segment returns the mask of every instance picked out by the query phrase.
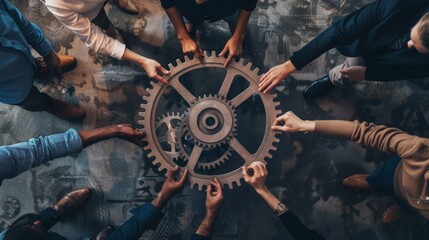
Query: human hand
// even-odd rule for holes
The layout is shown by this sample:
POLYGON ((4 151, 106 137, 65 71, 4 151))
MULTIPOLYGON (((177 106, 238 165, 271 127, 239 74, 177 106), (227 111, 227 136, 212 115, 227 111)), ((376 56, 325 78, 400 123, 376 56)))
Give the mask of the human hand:
POLYGON ((146 133, 143 131, 136 129, 133 125, 129 124, 121 124, 116 126, 119 128, 119 133, 117 137, 133 143, 137 145, 138 146, 143 147, 143 143, 142 138, 146 136, 146 133))
POLYGON ((296 71, 296 69, 294 65, 293 65, 291 61, 288 61, 284 63, 271 68, 267 73, 263 74, 260 80, 261 81, 259 85, 258 91, 263 91, 264 94, 268 93, 274 88, 282 81, 288 76, 292 73, 296 71))
POLYGON ((164 75, 170 74, 169 73, 169 71, 162 67, 161 64, 154 60, 149 58, 143 57, 142 56, 141 62, 140 60, 139 64, 145 71, 149 77, 149 78, 154 79, 163 83, 164 84, 168 85, 169 84, 167 80, 162 77, 159 73, 161 73, 164 75))
POLYGON ((354 66, 346 68, 340 70, 341 76, 343 78, 348 80, 352 82, 360 82, 364 80, 365 80, 366 67, 362 66, 354 66))
POLYGON ((61 79, 63 78, 63 74, 60 65, 60 61, 61 63, 59 56, 52 50, 47 56, 43 57, 45 63, 48 68, 57 78, 61 79))
POLYGON ((247 167, 242 166, 242 173, 244 177, 244 180, 250 185, 259 193, 263 191, 267 190, 267 188, 265 184, 266 178, 268 176, 268 172, 266 168, 265 164, 259 161, 255 161, 247 167))
POLYGON ((288 112, 277 118, 274 122, 271 128, 274 130, 288 132, 296 132, 300 131, 307 132, 314 131, 315 127, 315 122, 313 121, 305 121, 300 118, 290 111, 288 111, 288 112))
POLYGON ((214 178, 210 183, 206 191, 206 208, 207 214, 217 215, 221 209, 224 197, 223 192, 222 186, 217 178, 214 178))
POLYGON ((229 53, 227 58, 224 64, 224 68, 226 68, 234 58, 235 57, 239 55, 243 52, 243 40, 241 40, 235 37, 232 37, 226 44, 224 48, 219 55, 219 57, 223 57, 226 53, 229 53))
POLYGON ((203 52, 196 42, 191 38, 190 37, 188 38, 183 39, 185 40, 181 40, 182 48, 184 54, 193 54, 202 64, 204 57, 204 56, 203 52))
POLYGON ((161 208, 169 201, 169 199, 179 192, 183 187, 187 178, 188 173, 188 169, 187 169, 180 175, 180 169, 177 165, 174 169, 169 171, 167 177, 167 178, 162 187, 161 190, 158 194, 158 195, 152 202, 156 207, 161 208), (175 175, 178 174, 178 178, 179 179, 175 180, 175 175))

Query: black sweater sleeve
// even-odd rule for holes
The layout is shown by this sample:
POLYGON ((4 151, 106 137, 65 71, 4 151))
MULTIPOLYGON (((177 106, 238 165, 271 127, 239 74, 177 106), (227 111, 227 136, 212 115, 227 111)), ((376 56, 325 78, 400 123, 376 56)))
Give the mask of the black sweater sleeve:
POLYGON ((174 6, 175 6, 175 0, 160 0, 161 4, 161 5, 164 9, 168 9, 174 6))
POLYGON ((280 219, 291 235, 292 236, 297 240, 325 240, 325 238, 317 232, 318 231, 308 229, 291 211, 287 211, 287 212, 279 216, 280 219))
POLYGON ((257 0, 240 0, 240 5, 241 9, 245 10, 249 12, 251 12, 255 9, 257 4, 257 0))
POLYGON ((392 81, 412 79, 429 77, 429 66, 395 66, 377 67, 373 67, 369 66, 371 67, 367 67, 365 74, 365 80, 370 81, 379 81, 383 82, 392 81))
POLYGON ((290 60, 297 69, 300 70, 314 60, 327 51, 337 46, 350 44, 358 38, 366 33, 381 21, 402 1, 409 1, 407 0, 379 0, 367 5, 360 9, 346 16, 342 17, 333 23, 333 25, 324 31, 302 48, 294 53, 290 60))

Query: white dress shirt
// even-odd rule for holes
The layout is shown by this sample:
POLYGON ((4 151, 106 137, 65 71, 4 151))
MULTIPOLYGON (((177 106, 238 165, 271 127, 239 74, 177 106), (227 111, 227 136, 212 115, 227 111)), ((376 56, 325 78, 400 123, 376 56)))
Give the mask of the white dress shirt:
POLYGON ((45 4, 50 12, 65 26, 77 35, 84 43, 88 47, 92 49, 96 52, 111 56, 120 60, 125 52, 126 46, 122 43, 105 34, 103 30, 91 22, 98 14, 105 2, 105 0, 44 0, 45 4))

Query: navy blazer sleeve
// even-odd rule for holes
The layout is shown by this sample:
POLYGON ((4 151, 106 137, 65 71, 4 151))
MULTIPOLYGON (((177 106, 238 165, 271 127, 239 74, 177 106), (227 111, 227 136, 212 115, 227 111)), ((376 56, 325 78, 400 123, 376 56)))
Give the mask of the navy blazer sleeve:
POLYGON ((196 233, 195 232, 192 236, 191 240, 211 240, 211 238, 209 237, 203 236, 196 233))
POLYGON ((124 223, 116 230, 109 235, 107 239, 110 240, 137 240, 146 230, 150 229, 154 229, 159 223, 163 216, 161 210, 157 208, 152 204, 147 204, 134 208, 130 212, 134 215, 124 223))
POLYGON ((175 1, 173 0, 161 0, 161 5, 164 9, 168 9, 174 6, 175 6, 175 1))
POLYGON ((325 238, 317 232, 318 231, 308 229, 291 211, 287 211, 287 212, 283 214, 279 217, 283 224, 287 229, 291 235, 292 236, 297 240, 325 240, 325 238))
POLYGON ((333 48, 342 45, 346 45, 351 43, 359 37, 363 35, 383 20, 387 15, 391 14, 392 9, 397 9, 399 4, 404 4, 407 0, 379 0, 367 5, 360 9, 346 16, 342 17, 333 23, 333 25, 324 31, 302 48, 294 53, 290 60, 297 69, 300 70, 324 53, 333 48))

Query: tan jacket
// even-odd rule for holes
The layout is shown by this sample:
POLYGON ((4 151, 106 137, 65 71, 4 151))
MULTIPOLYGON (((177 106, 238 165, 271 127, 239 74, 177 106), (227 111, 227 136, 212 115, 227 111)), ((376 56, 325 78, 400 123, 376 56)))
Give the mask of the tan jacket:
POLYGON ((400 155, 401 160, 396 169, 395 174, 394 183, 395 193, 412 207, 421 215, 426 219, 429 219, 429 188, 428 184, 429 180, 429 139, 419 137, 407 134, 398 129, 365 122, 361 123, 357 121, 352 122, 350 121, 328 120, 330 121, 316 121, 316 127, 315 131, 320 133, 349 138, 353 141, 366 147, 371 147, 383 152, 400 155))

